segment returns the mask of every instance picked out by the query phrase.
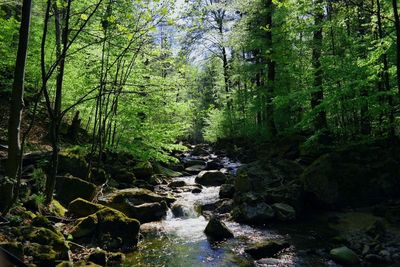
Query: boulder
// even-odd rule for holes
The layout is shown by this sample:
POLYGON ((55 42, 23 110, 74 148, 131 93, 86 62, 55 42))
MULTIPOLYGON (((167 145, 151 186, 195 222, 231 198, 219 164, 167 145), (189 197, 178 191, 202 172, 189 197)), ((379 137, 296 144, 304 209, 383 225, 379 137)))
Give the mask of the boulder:
POLYGON ((229 230, 227 226, 221 221, 214 217, 212 218, 211 218, 206 227, 204 231, 205 234, 209 237, 215 240, 221 240, 234 237, 234 235, 231 230, 229 230))
POLYGON ((68 206, 70 202, 78 198, 82 198, 90 201, 94 198, 96 191, 96 187, 94 184, 72 176, 58 176, 56 183, 56 197, 63 205, 68 206))
POLYGON ((59 162, 57 172, 60 174, 70 174, 75 177, 77 177, 82 179, 86 179, 88 176, 88 164, 83 156, 77 153, 75 153, 71 151, 63 151, 59 153, 59 162))
POLYGON ((208 156, 209 154, 209 152, 204 148, 200 146, 196 146, 196 148, 195 146, 191 152, 191 155, 196 156, 208 156))
POLYGON ((155 173, 152 164, 148 161, 142 161, 144 162, 139 162, 133 167, 133 171, 135 175, 138 179, 146 180, 150 179, 153 174, 155 173))
POLYGON ((129 185, 135 182, 136 177, 134 173, 133 173, 127 169, 118 169, 113 172, 112 178, 119 183, 125 184, 129 185))
POLYGON ((217 160, 209 160, 211 161, 207 161, 206 166, 206 170, 219 170, 224 167, 223 164, 222 164, 217 160))
POLYGON ((68 209, 69 214, 71 214, 78 217, 85 217, 97 212, 98 211, 103 208, 105 208, 105 206, 91 202, 81 198, 78 198, 74 200, 69 204, 68 209))
POLYGON ((235 192, 235 188, 234 185, 228 184, 224 184, 220 186, 219 197, 222 198, 231 198, 233 197, 235 192))
POLYGON ((191 174, 196 174, 204 170, 205 170, 205 165, 195 165, 193 166, 192 166, 185 168, 185 171, 191 174))
POLYGON ((186 168, 194 166, 204 166, 204 167, 206 166, 206 162, 202 160, 190 159, 192 160, 187 160, 185 163, 184 161, 184 165, 186 168))
POLYGON ((263 241, 256 244, 246 249, 245 248, 245 252, 251 255, 254 259, 258 260, 262 258, 267 258, 271 257, 275 255, 281 251, 289 247, 291 245, 287 242, 282 240, 266 240, 268 241, 263 241))
POLYGON ((183 174, 181 172, 175 171, 171 169, 164 167, 160 165, 157 165, 157 171, 160 172, 158 173, 167 177, 173 178, 183 176, 183 174))
POLYGON ((391 154, 389 148, 378 147, 375 143, 366 145, 355 145, 321 156, 305 169, 301 177, 304 184, 304 189, 312 202, 318 204, 324 208, 338 208, 350 206, 355 207, 371 205, 391 197, 396 197, 400 192, 400 159, 397 158, 399 153, 391 154))
POLYGON ((198 188, 194 188, 191 192, 194 194, 198 194, 202 192, 202 189, 198 188))
POLYGON ((196 183, 206 186, 218 186, 224 184, 226 181, 226 175, 219 171, 201 171, 197 176, 195 180, 196 183))
POLYGON ((161 203, 155 202, 153 203, 147 203, 139 205, 134 206, 132 205, 125 205, 125 208, 121 209, 122 212, 129 217, 137 219, 141 224, 150 222, 154 221, 158 221, 162 219, 162 218, 166 216, 168 207, 166 203, 161 203))
POLYGON ((258 224, 256 225, 263 224, 269 222, 275 218, 275 212, 273 208, 265 203, 260 203, 255 205, 251 205, 244 203, 234 209, 232 213, 232 214, 236 221, 241 222, 243 222, 251 224, 258 224))
POLYGON ((172 188, 174 188, 186 186, 186 182, 184 181, 174 181, 168 184, 168 186, 172 188))
POLYGON ((330 255, 331 259, 340 264, 345 265, 355 265, 359 263, 359 258, 357 254, 346 246, 344 246, 342 247, 336 248, 331 250, 330 253, 330 255))
POLYGON ((111 208, 105 208, 89 216, 79 219, 71 233, 76 238, 87 237, 93 239, 95 244, 99 245, 104 249, 114 250, 118 249, 131 248, 137 244, 140 225, 139 221, 130 218, 124 215, 123 213, 111 208))
POLYGON ((272 205, 272 207, 275 212, 276 218, 281 221, 289 221, 294 220, 296 216, 296 212, 294 208, 292 206, 282 203, 276 203, 272 205))
POLYGON ((110 205, 124 203, 129 203, 132 205, 141 205, 141 204, 158 202, 160 203, 164 201, 168 204, 174 203, 175 199, 167 196, 162 196, 155 193, 149 190, 140 188, 127 188, 129 189, 118 190, 112 193, 107 195, 101 199, 100 198, 100 203, 106 205, 110 205))
POLYGON ((107 260, 107 252, 103 250, 99 249, 97 249, 91 253, 90 254, 88 257, 88 261, 92 262, 101 266, 106 266, 107 260))

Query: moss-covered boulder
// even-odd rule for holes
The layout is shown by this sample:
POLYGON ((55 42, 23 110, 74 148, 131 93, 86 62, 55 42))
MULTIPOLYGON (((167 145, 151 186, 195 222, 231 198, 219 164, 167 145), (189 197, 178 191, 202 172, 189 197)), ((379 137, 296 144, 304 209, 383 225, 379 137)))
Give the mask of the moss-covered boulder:
POLYGON ((28 247, 27 245, 24 250, 26 255, 32 257, 32 262, 38 266, 43 267, 53 267, 56 265, 56 261, 60 259, 59 258, 56 251, 50 246, 46 245, 41 245, 37 243, 30 243, 28 247))
POLYGON ((225 174, 219 171, 214 171, 203 171, 198 174, 195 180, 196 183, 206 186, 219 186, 225 183, 227 178, 225 174))
POLYGON ((92 183, 86 181, 76 177, 68 176, 58 176, 56 183, 56 197, 63 205, 68 206, 70 202, 78 198, 82 198, 87 200, 91 200, 94 198, 96 191, 96 186, 92 183))
POLYGON ((119 204, 121 203, 128 202, 134 205, 139 205, 147 203, 152 203, 156 202, 160 203, 164 201, 168 204, 174 203, 175 199, 173 198, 159 195, 149 190, 141 188, 129 188, 127 189, 119 190, 107 195, 101 199, 100 203, 107 205, 119 204))
POLYGON ((155 174, 155 172, 151 162, 147 161, 142 161, 144 162, 139 162, 133 167, 133 171, 135 175, 138 179, 146 180, 150 179, 153 174, 155 174))
POLYGON ((55 199, 53 199, 49 207, 50 212, 51 212, 55 215, 59 217, 64 217, 67 211, 67 210, 60 202, 55 199))
POLYGON ((98 223, 97 215, 93 214, 86 217, 81 218, 76 221, 75 226, 71 233, 74 238, 80 238, 90 236, 94 234, 96 230, 98 223))
POLYGON ((82 155, 78 153, 70 151, 61 151, 59 154, 59 158, 58 173, 61 174, 70 174, 75 177, 78 177, 85 180, 88 175, 88 164, 85 159, 84 155, 82 155))
POLYGON ((71 233, 77 239, 85 237, 94 241, 94 243, 100 246, 104 249, 114 250, 121 249, 129 249, 137 244, 140 225, 139 221, 130 218, 123 214, 123 213, 111 208, 105 208, 89 216, 79 219, 71 233))
POLYGON ((98 211, 103 208, 105 208, 105 206, 91 202, 81 198, 78 198, 74 200, 69 204, 68 209, 69 214, 71 214, 78 217, 83 217, 88 216, 98 211))

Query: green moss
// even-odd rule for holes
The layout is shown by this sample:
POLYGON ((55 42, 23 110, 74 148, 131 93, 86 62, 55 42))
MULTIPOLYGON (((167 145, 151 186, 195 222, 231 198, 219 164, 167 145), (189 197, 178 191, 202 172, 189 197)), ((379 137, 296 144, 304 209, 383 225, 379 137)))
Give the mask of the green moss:
POLYGON ((67 209, 58 201, 54 199, 53 199, 50 205, 50 211, 54 213, 56 215, 60 217, 64 217, 67 211, 67 209))
POLYGON ((94 214, 91 215, 80 219, 78 219, 72 232, 71 233, 74 238, 79 238, 92 235, 96 230, 96 229, 98 222, 97 216, 94 214))
POLYGON ((91 202, 81 198, 77 198, 69 204, 68 209, 69 207, 69 213, 80 217, 85 217, 97 212, 98 211, 103 208, 105 208, 105 206, 91 202))

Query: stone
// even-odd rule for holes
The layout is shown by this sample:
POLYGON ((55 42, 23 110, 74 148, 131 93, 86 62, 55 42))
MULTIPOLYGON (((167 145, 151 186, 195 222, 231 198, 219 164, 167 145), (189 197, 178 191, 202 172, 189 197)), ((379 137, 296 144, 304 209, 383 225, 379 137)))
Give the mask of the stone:
POLYGON ((99 249, 97 249, 88 256, 88 261, 92 262, 101 266, 105 266, 107 262, 107 252, 103 250, 99 249))
POLYGON ((170 178, 174 178, 179 177, 184 175, 180 172, 172 170, 168 168, 164 167, 160 165, 157 166, 157 167, 159 174, 163 175, 170 178))
POLYGON ((276 203, 272 205, 272 207, 275 212, 276 218, 281 221, 291 221, 295 219, 296 217, 296 213, 295 209, 291 206, 284 203, 276 203))
POLYGON ((331 250, 330 253, 330 255, 331 259, 340 264, 345 265, 354 265, 359 263, 359 258, 357 254, 346 246, 342 246, 344 247, 339 247, 331 250))
POLYGON ((269 222, 275 218, 275 212, 273 208, 265 203, 255 204, 257 205, 250 205, 245 203, 237 207, 233 210, 232 214, 236 221, 259 225, 262 224, 269 222))
POLYGON ((206 162, 202 160, 197 160, 194 159, 190 160, 186 160, 188 161, 184 162, 184 165, 187 169, 187 167, 198 166, 204 166, 204 167, 206 166, 206 162))
POLYGON ((174 181, 168 184, 169 187, 174 188, 186 186, 186 182, 181 180, 179 181, 174 181))
POLYGON ((221 221, 214 217, 212 218, 211 218, 206 227, 204 231, 205 234, 209 237, 215 240, 221 240, 231 238, 235 237, 234 236, 234 235, 230 229, 221 221))
POLYGON ((245 249, 245 252, 252 256, 255 260, 258 260, 262 258, 267 258, 272 257, 281 251, 289 247, 290 245, 289 243, 283 240, 266 240, 268 241, 263 241, 255 244, 250 247, 245 249))
POLYGON ((58 201, 57 200, 53 199, 51 203, 49 208, 50 212, 51 212, 55 215, 59 217, 64 217, 67 211, 67 209, 58 201))
POLYGON ((224 184, 220 186, 219 197, 222 198, 231 198, 233 197, 235 192, 235 188, 234 185, 230 184, 224 184))
POLYGON ((206 186, 219 186, 225 183, 226 181, 226 175, 219 171, 201 171, 197 176, 195 180, 196 183, 206 186))
POLYGON ((235 179, 235 183, 234 184, 235 188, 235 192, 245 193, 250 191, 252 190, 251 186, 251 182, 249 177, 245 174, 238 174, 235 179))
POLYGON ((215 160, 209 160, 211 161, 207 161, 206 166, 206 170, 219 170, 223 168, 224 166, 219 161, 215 160))
POLYGON ((109 253, 108 255, 108 259, 107 261, 110 266, 120 266, 121 263, 125 261, 125 255, 123 253, 119 252, 115 252, 113 253, 109 253))
POLYGON ((68 206, 70 202, 78 198, 82 198, 90 201, 94 198, 96 191, 96 186, 92 183, 83 180, 76 177, 68 176, 58 176, 56 184, 56 197, 63 205, 68 206))
POLYGON ((196 174, 204 170, 205 170, 205 165, 195 165, 193 166, 192 166, 185 168, 185 171, 191 174, 196 174))
POLYGON ((70 151, 61 151, 59 154, 59 162, 57 172, 60 174, 69 174, 75 177, 81 178, 82 179, 86 179, 88 176, 88 164, 83 156, 78 153, 77 153, 70 151))
POLYGON ((121 169, 118 169, 113 172, 112 178, 116 181, 121 184, 125 184, 129 185, 135 182, 136 178, 135 174, 125 168, 121 169))
POLYGON ((94 214, 91 215, 83 218, 78 219, 76 222, 71 234, 74 238, 78 238, 86 237, 90 236, 94 234, 96 230, 98 222, 97 216, 94 214))
POLYGON ((103 208, 105 208, 105 206, 91 202, 81 198, 77 198, 70 203, 68 207, 68 213, 78 217, 85 217, 97 212, 98 211, 103 208))
POLYGON ((148 161, 142 161, 144 162, 139 162, 133 167, 133 171, 135 175, 138 179, 146 180, 150 179, 153 174, 155 174, 152 164, 148 161))
POLYGON ((202 192, 202 189, 198 188, 194 188, 191 192, 194 194, 198 194, 202 192))
POLYGON ((140 221, 141 224, 150 222, 154 221, 158 221, 165 217, 167 212, 168 207, 166 203, 165 202, 163 203, 156 202, 152 203, 146 203, 139 205, 134 206, 132 205, 125 205, 125 209, 120 210, 126 215, 129 217, 134 218, 140 221))

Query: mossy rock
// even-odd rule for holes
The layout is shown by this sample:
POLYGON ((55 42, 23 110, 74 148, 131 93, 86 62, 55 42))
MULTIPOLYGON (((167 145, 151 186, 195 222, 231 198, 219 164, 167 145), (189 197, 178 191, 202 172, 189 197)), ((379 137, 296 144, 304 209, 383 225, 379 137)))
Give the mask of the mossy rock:
POLYGON ((149 190, 141 188, 130 188, 128 189, 119 190, 115 192, 110 194, 103 199, 102 200, 103 204, 108 205, 117 204, 125 202, 129 202, 134 205, 139 205, 147 203, 161 202, 164 201, 170 204, 176 200, 174 198, 162 196, 155 193, 149 190))
POLYGON ((21 259, 22 258, 23 258, 24 253, 23 248, 23 244, 20 242, 1 242, 0 245, 0 247, 6 250, 21 259))
POLYGON ((151 162, 147 161, 142 161, 144 162, 139 162, 134 166, 133 171, 135 175, 138 179, 147 180, 151 178, 151 177, 155 172, 151 162))
POLYGON ((96 191, 96 186, 92 183, 88 182, 76 177, 68 176, 58 176, 56 184, 56 197, 63 205, 68 206, 70 202, 78 198, 82 198, 90 201, 94 198, 96 191))
POLYGON ((39 243, 30 243, 29 246, 26 246, 24 251, 27 256, 31 256, 33 259, 33 263, 41 267, 53 267, 56 265, 56 261, 60 258, 57 253, 51 246, 38 244, 39 243))
POLYGON ((355 252, 348 248, 344 246, 342 247, 336 248, 331 250, 330 253, 330 257, 336 262, 343 265, 355 265, 359 263, 359 258, 357 254, 355 252))
POLYGON ((267 258, 272 257, 284 249, 288 248, 290 245, 289 243, 283 240, 269 240, 265 241, 262 241, 253 245, 245 250, 246 253, 250 254, 253 258, 257 260, 263 258, 267 258))
POLYGON ((50 205, 50 211, 55 215, 60 217, 64 217, 67 211, 67 210, 60 202, 55 199, 53 199, 50 205))
POLYGON ((88 174, 88 164, 86 161, 84 156, 77 153, 71 152, 73 151, 61 151, 59 154, 59 158, 58 173, 63 174, 70 174, 73 176, 78 177, 82 179, 86 179, 88 174))
POLYGON ((63 235, 57 231, 53 231, 49 229, 42 227, 33 227, 29 226, 21 228, 21 232, 23 236, 25 241, 28 241, 42 245, 48 245, 52 247, 56 251, 60 253, 65 253, 69 250, 69 246, 65 241, 65 239, 63 235))
POLYGON ((94 234, 96 230, 98 223, 97 215, 93 214, 92 215, 82 218, 78 219, 76 223, 74 228, 71 233, 74 238, 80 238, 90 236, 94 234))
POLYGON ((225 183, 227 179, 226 175, 223 173, 219 171, 201 171, 197 176, 195 180, 196 183, 206 186, 219 186, 225 183))
POLYGON ((77 198, 70 203, 68 207, 69 214, 71 214, 78 217, 85 217, 97 212, 98 211, 103 208, 105 208, 105 206, 91 202, 81 198, 77 198))

